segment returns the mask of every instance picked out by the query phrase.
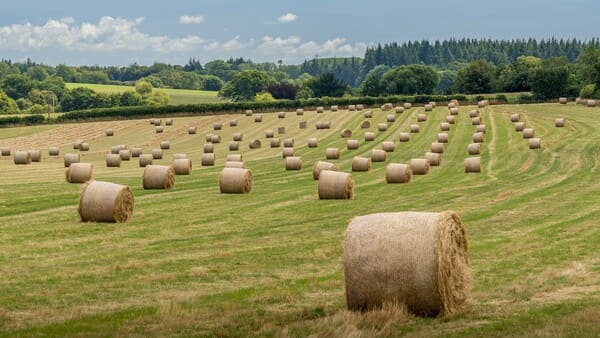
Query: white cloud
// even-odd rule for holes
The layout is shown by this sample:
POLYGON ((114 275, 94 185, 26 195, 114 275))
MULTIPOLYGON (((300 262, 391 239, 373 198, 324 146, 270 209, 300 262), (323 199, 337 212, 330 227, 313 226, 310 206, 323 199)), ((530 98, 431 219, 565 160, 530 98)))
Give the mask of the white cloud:
POLYGON ((257 47, 255 53, 269 59, 278 58, 291 60, 297 62, 300 60, 313 58, 317 54, 321 57, 343 56, 362 55, 366 49, 367 45, 363 43, 349 44, 345 38, 336 38, 320 43, 313 41, 302 42, 301 38, 297 36, 290 36, 286 38, 278 37, 264 36, 257 47))
POLYGON ((277 21, 281 23, 289 23, 294 21, 298 18, 297 17, 295 14, 291 13, 287 13, 283 15, 279 17, 278 17, 277 21))
POLYGON ((186 15, 182 15, 184 16, 180 16, 179 21, 182 24, 200 24, 204 22, 204 17, 200 15, 192 16, 186 15))

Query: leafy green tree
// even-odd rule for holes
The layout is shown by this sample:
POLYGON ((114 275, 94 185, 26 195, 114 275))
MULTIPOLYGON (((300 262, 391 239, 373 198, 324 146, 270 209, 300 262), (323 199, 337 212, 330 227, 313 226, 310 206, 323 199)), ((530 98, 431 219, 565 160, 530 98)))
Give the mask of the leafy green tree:
POLYGON ((595 84, 589 84, 582 87, 579 94, 580 97, 586 99, 600 99, 600 90, 595 89, 597 88, 595 84))
POLYGON ((339 97, 343 96, 346 91, 348 87, 344 82, 336 78, 333 73, 328 73, 315 77, 308 82, 308 86, 312 91, 315 97, 321 97, 325 96, 332 97, 339 97))
POLYGON ((120 106, 139 106, 143 105, 143 97, 139 94, 137 92, 131 91, 126 91, 121 94, 120 101, 120 106))
POLYGON ((284 81, 276 83, 269 86, 266 90, 276 99, 294 99, 298 91, 298 88, 294 82, 290 81, 284 81))
POLYGON ((263 91, 256 94, 256 96, 255 100, 258 102, 271 102, 275 101, 275 100, 272 95, 268 92, 267 91, 263 91))
POLYGON ((384 92, 384 88, 382 87, 381 80, 384 74, 389 71, 390 67, 385 65, 379 65, 374 68, 366 75, 365 79, 361 85, 361 91, 363 95, 368 96, 381 96, 384 92))
POLYGON ((61 107, 62 111, 66 111, 86 109, 93 107, 95 103, 94 92, 93 90, 85 87, 77 87, 72 89, 66 94, 61 102, 61 107))
POLYGON ((305 86, 303 86, 297 91, 295 99, 308 99, 314 97, 314 93, 313 92, 309 87, 305 86))
POLYGON ((144 96, 143 104, 146 105, 155 106, 168 105, 169 101, 169 95, 166 93, 162 91, 154 91, 149 96, 145 97, 144 96))
POLYGON ((465 67, 458 71, 455 86, 455 92, 467 94, 488 93, 492 92, 495 70, 494 66, 483 60, 478 60, 470 63, 465 67))
POLYGON ((444 70, 439 72, 439 76, 440 80, 438 84, 437 91, 437 93, 444 94, 450 94, 452 93, 452 89, 456 80, 457 74, 457 72, 452 70, 444 70))
POLYGON ((4 91, 0 90, 0 114, 10 114, 17 113, 19 110, 14 100, 7 95, 4 91))
POLYGON ((147 81, 142 80, 135 82, 135 91, 143 97, 144 97, 151 94, 153 89, 153 87, 151 83, 147 81))
POLYGON ((548 99, 557 98, 564 96, 576 95, 577 91, 576 80, 569 68, 569 61, 565 58, 549 58, 551 59, 544 60, 541 65, 535 72, 532 77, 531 86, 534 97, 541 99, 548 99))
POLYGON ((39 89, 49 91, 55 94, 58 100, 62 100, 63 97, 68 90, 64 81, 61 77, 55 76, 49 76, 37 85, 39 89))
POLYGON ((30 79, 38 81, 42 81, 48 77, 48 73, 45 68, 39 65, 35 65, 37 66, 32 66, 28 68, 26 74, 30 79))
POLYGON ((7 95, 13 99, 23 98, 27 97, 29 93, 33 88, 33 82, 26 76, 19 74, 13 74, 5 77, 5 78, 2 82, 2 89, 7 95))
POLYGON ((57 64, 55 71, 55 75, 62 78, 64 81, 69 82, 74 82, 76 81, 77 73, 76 69, 73 67, 68 66, 63 64, 59 64, 58 66, 57 64))
POLYGON ((203 75, 205 76, 201 76, 202 88, 204 90, 215 91, 219 91, 223 87, 224 83, 221 79, 216 76, 212 75, 203 75))
MULTIPOLYGON (((32 105, 31 101, 28 100, 24 98, 20 98, 15 101, 19 110, 22 111, 28 110, 32 105)), ((1 102, 1 97, 0 100, 1 102)))
POLYGON ((509 66, 499 67, 498 70, 499 85, 501 90, 509 92, 519 92, 530 91, 531 89, 530 79, 534 72, 541 66, 542 60, 539 58, 532 56, 519 56, 515 62, 509 66))
POLYGON ((582 51, 578 59, 579 71, 579 75, 582 80, 584 84, 594 84, 596 89, 600 88, 600 48, 590 46, 582 51))
POLYGON ((264 90, 275 81, 270 75, 265 72, 256 70, 245 70, 234 75, 231 81, 227 82, 223 87, 219 93, 219 96, 234 101, 245 101, 254 100, 257 93, 264 90))
POLYGON ((402 94, 432 94, 437 87, 439 82, 439 75, 431 66, 419 65, 410 65, 408 66, 400 66, 392 69, 385 73, 381 80, 381 85, 385 94, 389 95, 402 94))
POLYGON ((31 106, 28 111, 32 114, 42 114, 47 112, 47 110, 43 105, 37 104, 35 104, 31 106))

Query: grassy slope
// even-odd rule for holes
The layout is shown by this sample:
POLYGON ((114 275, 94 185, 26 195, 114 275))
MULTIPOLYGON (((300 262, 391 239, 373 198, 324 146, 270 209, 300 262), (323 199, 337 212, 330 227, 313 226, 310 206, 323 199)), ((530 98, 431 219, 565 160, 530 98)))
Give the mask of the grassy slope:
MULTIPOLYGON (((168 93, 170 98, 169 104, 177 105, 180 104, 192 104, 218 102, 217 91, 188 90, 182 89, 171 89, 157 88, 156 90, 168 93)), ((134 87, 130 86, 112 85, 91 84, 73 83, 67 83, 67 88, 86 87, 98 92, 110 93, 127 91, 129 90, 133 91, 134 87)))
MULTIPOLYGON (((409 185, 385 185, 384 164, 375 163, 371 172, 353 174, 356 184, 354 201, 318 201, 311 173, 312 163, 323 158, 326 146, 345 147, 338 133, 349 126, 361 142, 360 150, 341 152, 340 169, 349 171, 353 155, 367 155, 384 140, 397 138, 398 132, 407 130, 422 108, 399 115, 387 132, 378 134, 376 141, 364 144, 360 113, 290 114, 283 120, 266 113, 262 125, 243 115, 177 118, 164 134, 154 134, 146 120, 92 123, 60 126, 13 142, 43 145, 51 140, 67 153, 72 139, 84 134, 93 151, 83 157, 95 165, 95 178, 131 185, 136 197, 134 218, 127 224, 88 224, 79 222, 76 210, 80 186, 63 183, 62 159, 51 159, 26 167, 15 167, 8 158, 0 162, 0 335, 81 335, 105 333, 112 335, 297 335, 404 334, 423 336, 516 336, 549 335, 596 336, 599 332, 597 320, 600 316, 600 258, 598 254, 600 209, 600 141, 597 109, 556 105, 532 105, 524 106, 495 106, 481 110, 488 132, 484 146, 484 173, 464 175, 462 165, 473 129, 463 106, 457 124, 453 126, 441 167, 435 167, 429 176, 415 176, 409 185), (467 227, 474 281, 471 304, 466 313, 449 319, 415 318, 398 311, 359 315, 346 312, 341 257, 344 228, 353 216, 383 211, 419 210, 438 211, 450 209, 458 211, 467 227), (144 191, 141 187, 141 170, 135 161, 124 162, 121 168, 105 168, 104 155, 113 144, 142 145, 147 151, 166 138, 172 147, 160 163, 168 163, 173 153, 188 152, 196 165, 193 176, 179 176, 173 191, 144 191), (255 178, 253 193, 245 195, 219 195, 217 177, 225 158, 227 143, 233 131, 244 131, 242 153, 255 178), (305 163, 301 172, 284 172, 279 149, 270 149, 263 131, 285 125, 305 163), (204 168, 198 165, 205 133, 210 133, 214 122, 225 122, 237 117, 240 126, 219 131, 224 142, 217 146, 218 167, 204 168), (533 152, 513 128, 508 115, 517 110, 543 140, 543 150, 533 152), (297 129, 299 120, 308 120, 311 127, 320 119, 332 121, 332 130, 297 129), (254 137, 263 140, 263 149, 249 151, 246 143, 254 137), (321 143, 317 149, 306 148, 306 138, 317 134, 321 143), (559 115, 568 120, 566 128, 555 129, 552 122, 559 115), (116 130, 113 138, 102 137, 102 131, 110 126, 116 130), (198 125, 198 135, 187 135, 187 126, 198 125)), ((427 151, 447 110, 437 107, 410 142, 398 145, 387 161, 404 162, 427 151)), ((386 113, 375 110, 371 131, 376 129, 376 122, 384 121, 386 113)))

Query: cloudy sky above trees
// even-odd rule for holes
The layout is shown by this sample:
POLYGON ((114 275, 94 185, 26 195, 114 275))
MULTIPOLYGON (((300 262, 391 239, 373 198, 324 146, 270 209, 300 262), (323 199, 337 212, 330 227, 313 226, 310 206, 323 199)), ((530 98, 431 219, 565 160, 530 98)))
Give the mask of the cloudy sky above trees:
POLYGON ((61 63, 71 64, 126 65, 131 63, 150 64, 155 61, 184 64, 191 56, 204 62, 217 58, 242 57, 258 61, 282 61, 288 64, 299 63, 316 55, 320 57, 341 56, 362 56, 366 48, 375 44, 396 41, 401 43, 409 40, 463 38, 509 39, 514 38, 576 38, 584 40, 599 36, 596 23, 600 22, 600 3, 596 0, 560 0, 551 2, 539 0, 515 0, 493 1, 486 0, 424 1, 374 0, 366 1, 332 0, 256 0, 174 0, 158 2, 127 0, 82 1, 78 0, 30 0, 3 2, 0 14, 0 58, 21 61, 28 57, 35 61, 55 65, 61 63))

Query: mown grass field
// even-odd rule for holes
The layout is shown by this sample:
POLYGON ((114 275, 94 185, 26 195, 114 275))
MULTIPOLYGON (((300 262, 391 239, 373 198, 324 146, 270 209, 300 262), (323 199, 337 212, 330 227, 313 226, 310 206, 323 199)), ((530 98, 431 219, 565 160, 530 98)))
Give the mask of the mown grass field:
MULTIPOLYGON (((215 91, 191 90, 181 89, 156 88, 153 90, 164 92, 169 95, 169 104, 173 105, 186 104, 194 104, 218 102, 217 92, 215 91)), ((136 89, 132 86, 114 85, 91 84, 77 83, 66 83, 67 88, 71 89, 79 87, 84 87, 92 89, 96 92, 107 93, 111 93, 129 91, 133 91, 136 89)))
POLYGON ((474 128, 466 112, 474 107, 461 107, 440 167, 434 167, 428 176, 414 176, 410 184, 387 185, 384 178, 385 164, 423 156, 435 138, 447 110, 444 106, 433 110, 409 143, 397 143, 399 131, 407 131, 423 108, 415 108, 398 115, 386 133, 378 133, 375 142, 364 143, 364 131, 375 131, 388 113, 375 108, 370 129, 359 129, 362 112, 288 113, 285 120, 266 112, 262 124, 242 114, 176 118, 163 134, 155 134, 147 120, 83 123, 0 130, 0 144, 25 149, 60 145, 61 158, 43 157, 43 162, 16 167, 9 158, 0 158, 0 336, 316 336, 515 336, 519 337, 546 336, 598 337, 600 333, 600 109, 572 105, 545 104, 493 106, 479 110, 487 127, 481 174, 464 174, 463 164, 474 128), (473 281, 471 302, 464 314, 446 318, 418 318, 393 307, 363 315, 345 311, 341 240, 351 217, 382 211, 457 211, 466 225, 473 281), (92 149, 81 158, 94 164, 95 178, 130 185, 135 195, 134 217, 126 224, 80 223, 76 209, 81 185, 64 183, 63 153, 72 152, 71 143, 78 136, 88 140, 92 149), (138 161, 123 162, 121 168, 106 168, 104 160, 112 145, 142 146, 145 152, 158 147, 160 140, 170 140, 171 148, 159 163, 169 164, 174 153, 188 153, 195 165, 192 176, 178 176, 175 189, 167 191, 143 191, 138 161), (371 172, 354 173, 355 199, 345 201, 317 200, 317 183, 312 178, 312 164, 325 156, 325 147, 342 147, 341 170, 350 172, 352 156, 367 155, 385 140, 396 140, 396 151, 388 154, 387 163, 374 163, 371 172), (218 175, 223 166, 229 140, 236 130, 244 133, 241 151, 254 176, 254 190, 246 195, 219 194, 218 175), (285 125, 288 133, 279 137, 293 137, 305 167, 299 172, 284 171, 280 148, 271 149, 263 131, 285 125), (199 160, 206 133, 213 133, 213 122, 223 122, 222 142, 216 146, 217 167, 201 167, 199 160), (508 117, 517 111, 542 140, 542 150, 530 150, 508 117), (351 128, 361 145, 358 150, 348 151, 339 135, 343 128, 351 128), (314 130, 318 120, 331 120, 331 130, 314 130), (249 150, 247 144, 253 137, 262 140, 262 149, 249 150), (319 148, 305 147, 309 136, 319 137, 319 148), (554 128, 554 118, 561 116, 567 119, 565 128, 554 128), (188 126, 198 126, 197 135, 187 135, 188 126), (309 121, 309 129, 298 129, 300 120, 309 121), (115 137, 104 137, 106 128, 114 128, 115 137), (238 119, 238 127, 228 127, 229 119, 238 119))

